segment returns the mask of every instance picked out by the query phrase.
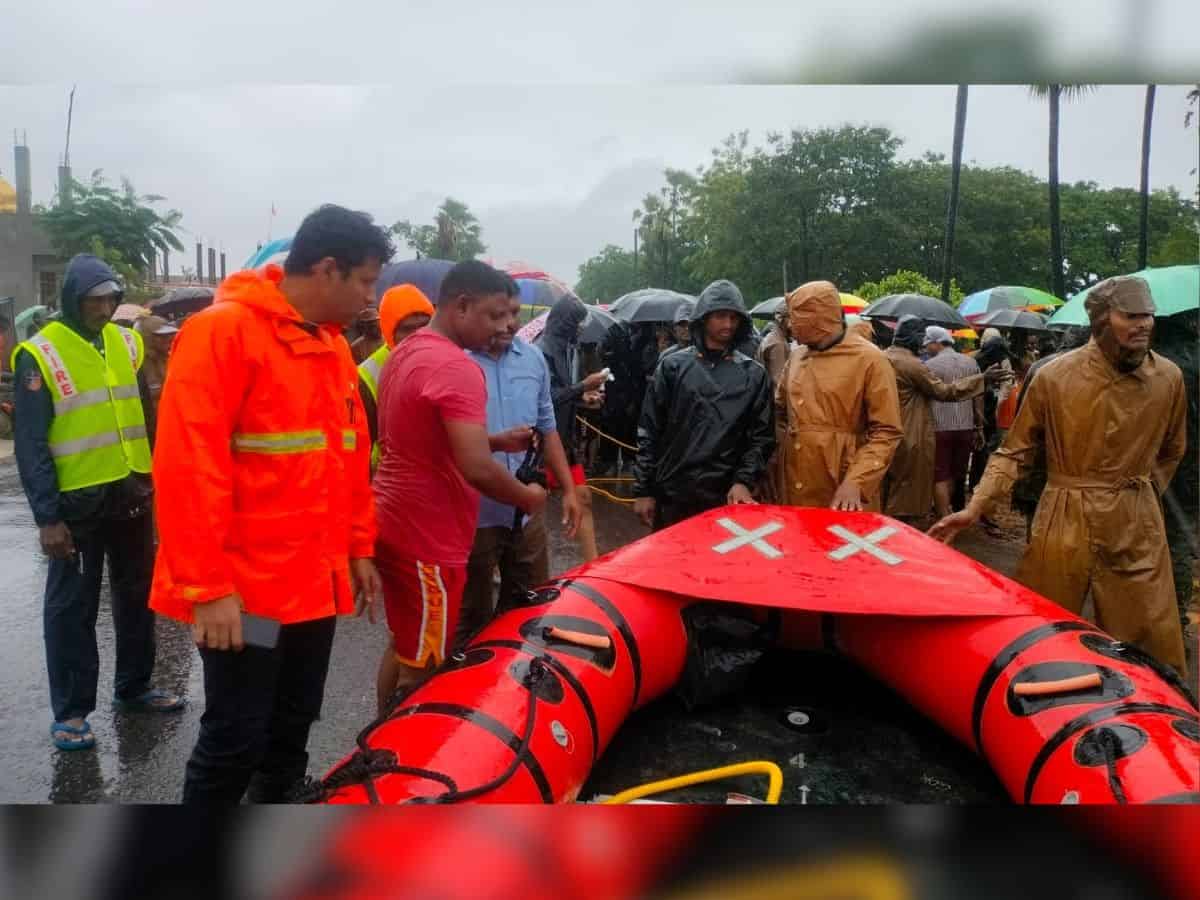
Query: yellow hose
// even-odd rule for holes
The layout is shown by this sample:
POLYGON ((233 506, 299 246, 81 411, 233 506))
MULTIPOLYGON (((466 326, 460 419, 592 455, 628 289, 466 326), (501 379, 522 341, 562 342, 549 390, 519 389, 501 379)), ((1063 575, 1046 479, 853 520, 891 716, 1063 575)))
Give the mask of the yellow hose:
POLYGON ((751 761, 692 773, 672 778, 648 783, 624 791, 604 801, 606 805, 625 804, 654 794, 698 784, 749 774, 766 775, 769 780, 766 804, 777 805, 782 792, 783 780, 782 772, 778 765, 769 761, 751 761))

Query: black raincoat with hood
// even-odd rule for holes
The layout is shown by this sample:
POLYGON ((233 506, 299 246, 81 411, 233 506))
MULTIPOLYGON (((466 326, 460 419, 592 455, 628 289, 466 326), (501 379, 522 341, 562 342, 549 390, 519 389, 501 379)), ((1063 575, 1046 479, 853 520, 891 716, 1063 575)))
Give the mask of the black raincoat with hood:
MULTIPOLYGON (((40 376, 40 370, 31 353, 23 350, 17 353, 14 370, 14 451, 22 484, 38 527, 64 522, 70 523, 75 531, 84 523, 103 518, 128 518, 149 510, 152 494, 150 477, 134 472, 121 481, 60 493, 48 440, 49 430, 54 417, 52 394, 40 376)), ((106 281, 119 279, 109 266, 95 256, 82 254, 72 258, 66 270, 61 295, 62 322, 103 353, 104 347, 100 334, 86 331, 80 320, 80 301, 88 291, 106 281)))
POLYGON ((665 527, 700 512, 725 504, 729 490, 737 483, 753 490, 763 476, 775 444, 772 394, 766 369, 739 350, 709 351, 704 344, 704 320, 709 313, 729 309, 739 314, 740 324, 732 342, 735 349, 752 330, 739 289, 729 281, 716 281, 703 291, 696 305, 691 326, 693 345, 663 359, 645 396, 638 428, 638 452, 634 472, 634 496, 656 499, 656 528, 665 527))
POLYGON ((574 381, 574 362, 578 341, 579 327, 587 316, 586 305, 572 294, 559 299, 550 310, 540 343, 549 370, 551 394, 557 427, 569 464, 574 465, 576 461, 575 443, 577 406, 584 392, 583 384, 574 381))

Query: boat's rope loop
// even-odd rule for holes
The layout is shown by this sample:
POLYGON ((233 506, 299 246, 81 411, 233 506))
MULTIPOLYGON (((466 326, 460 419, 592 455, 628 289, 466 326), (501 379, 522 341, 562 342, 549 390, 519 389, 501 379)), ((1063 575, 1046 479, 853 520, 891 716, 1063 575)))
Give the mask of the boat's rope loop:
POLYGON ((342 787, 361 784, 372 804, 379 804, 374 779, 385 775, 400 774, 433 781, 446 787, 442 794, 426 797, 415 797, 406 802, 413 804, 435 804, 464 802, 489 793, 505 784, 522 765, 528 753, 536 722, 537 686, 550 672, 543 657, 533 657, 522 682, 528 690, 529 698, 524 731, 508 768, 489 782, 466 790, 461 790, 454 779, 444 773, 417 767, 399 765, 395 751, 387 748, 373 748, 368 744, 372 733, 390 719, 417 686, 402 689, 393 695, 383 713, 361 730, 356 739, 358 749, 347 761, 322 779, 307 777, 290 795, 291 802, 299 803, 321 803, 342 787))

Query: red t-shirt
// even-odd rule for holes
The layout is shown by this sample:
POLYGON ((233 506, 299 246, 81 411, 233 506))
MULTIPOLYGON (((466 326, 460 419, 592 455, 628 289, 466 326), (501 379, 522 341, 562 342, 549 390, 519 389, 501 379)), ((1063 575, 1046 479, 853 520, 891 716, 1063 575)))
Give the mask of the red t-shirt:
POLYGON ((381 374, 378 403, 378 429, 382 458, 373 480, 380 540, 386 549, 425 563, 465 567, 473 543, 481 494, 466 481, 455 463, 445 426, 446 421, 486 425, 486 381, 482 369, 451 340, 425 328, 404 341, 390 355, 381 374))

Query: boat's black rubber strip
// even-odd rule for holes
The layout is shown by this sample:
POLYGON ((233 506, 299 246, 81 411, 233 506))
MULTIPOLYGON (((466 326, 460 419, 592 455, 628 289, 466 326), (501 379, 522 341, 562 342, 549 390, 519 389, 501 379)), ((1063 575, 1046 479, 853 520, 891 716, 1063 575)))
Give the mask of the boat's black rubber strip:
POLYGON ((1119 642, 1102 633, 1081 635, 1080 640, 1081 644, 1088 649, 1107 658, 1121 661, 1149 669, 1181 693, 1193 707, 1198 707, 1196 696, 1186 682, 1175 669, 1163 663, 1137 646, 1119 642))
POLYGON ((442 715, 457 718, 478 726, 503 742, 515 753, 520 755, 522 763, 536 784, 543 803, 549 804, 553 803, 553 793, 545 773, 532 752, 522 752, 521 738, 496 719, 476 709, 456 704, 432 702, 418 704, 397 710, 393 715, 394 720, 422 714, 442 715))
POLYGON ((1192 720, 1179 719, 1172 723, 1174 730, 1184 737, 1194 742, 1200 743, 1200 722, 1192 720))
POLYGON ((593 603, 610 619, 625 643, 632 662, 634 681, 633 707, 639 702, 642 679, 642 667, 641 658, 636 638, 627 620, 611 601, 590 585, 574 581, 566 581, 562 588, 571 590, 593 603))
POLYGON ((1186 792, 1157 798, 1148 802, 1155 805, 1166 804, 1183 804, 1188 805, 1200 803, 1200 792, 1186 792))
POLYGON ((1066 723, 1048 739, 1034 759, 1027 775, 1024 793, 1024 803, 1029 804, 1040 773, 1048 760, 1065 742, 1078 733, 1102 722, 1137 713, 1158 713, 1186 719, 1195 719, 1195 714, 1187 709, 1157 703, 1135 702, 1110 705, 1092 710, 1066 723))
POLYGON ((1066 620, 1040 626, 1018 637, 1002 649, 988 666, 979 683, 974 700, 972 715, 972 728, 974 741, 977 752, 986 758, 981 736, 982 724, 982 716, 991 691, 999 677, 1018 655, 1046 638, 1065 632, 1076 631, 1095 631, 1094 626, 1084 622, 1071 620, 1066 620))
POLYGON ((490 640, 473 645, 472 649, 501 648, 509 649, 533 657, 540 656, 550 669, 572 688, 585 712, 591 730, 592 758, 593 764, 599 757, 599 737, 598 724, 594 707, 584 686, 566 666, 543 648, 535 645, 514 640, 490 640))

